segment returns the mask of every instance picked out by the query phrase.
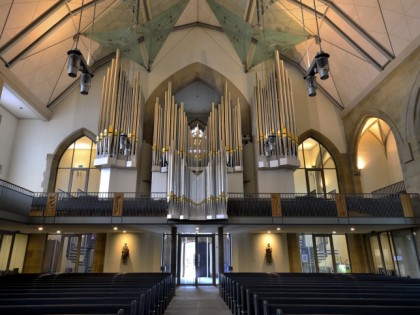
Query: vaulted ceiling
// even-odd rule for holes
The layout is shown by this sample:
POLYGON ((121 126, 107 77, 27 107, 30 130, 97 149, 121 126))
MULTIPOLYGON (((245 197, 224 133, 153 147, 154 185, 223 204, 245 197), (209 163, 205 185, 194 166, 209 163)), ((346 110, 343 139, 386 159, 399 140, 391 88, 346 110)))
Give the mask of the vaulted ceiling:
MULTIPOLYGON (((247 71, 271 55, 275 49, 279 50, 283 58, 305 72, 313 58, 321 49, 330 54, 330 79, 317 82, 340 109, 344 109, 397 57, 413 42, 418 39, 420 31, 420 1, 414 0, 98 0, 0 0, 0 60, 35 96, 43 106, 50 107, 77 80, 66 75, 67 51, 78 46, 93 71, 111 59, 116 48, 120 48, 123 54, 151 72, 154 68, 154 61, 159 54, 165 41, 171 33, 181 29, 199 27, 225 33, 243 64, 243 71, 247 71)), ((0 103, 7 108, 3 96, 0 103)))

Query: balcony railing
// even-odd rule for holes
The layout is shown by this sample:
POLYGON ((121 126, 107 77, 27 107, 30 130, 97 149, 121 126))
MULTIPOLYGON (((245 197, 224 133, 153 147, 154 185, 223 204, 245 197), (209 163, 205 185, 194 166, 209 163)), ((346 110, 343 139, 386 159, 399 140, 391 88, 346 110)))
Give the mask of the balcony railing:
MULTIPOLYGON (((309 194, 255 194, 229 193, 228 198, 228 217, 256 217, 319 218, 420 218, 420 199, 419 194, 309 194)), ((17 213, 26 216, 65 217, 111 217, 115 216, 136 217, 166 217, 168 206, 166 193, 87 193, 83 192, 71 193, 62 192, 54 193, 35 193, 9 183, 0 180, 0 212, 17 213)))

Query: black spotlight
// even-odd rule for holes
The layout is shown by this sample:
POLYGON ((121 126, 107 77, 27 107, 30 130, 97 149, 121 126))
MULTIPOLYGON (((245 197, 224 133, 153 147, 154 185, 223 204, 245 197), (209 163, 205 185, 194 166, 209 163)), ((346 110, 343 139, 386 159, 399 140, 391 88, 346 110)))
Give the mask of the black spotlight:
POLYGON ((316 77, 314 76, 307 76, 303 78, 306 80, 307 91, 309 96, 311 97, 316 96, 316 91, 317 87, 316 82, 316 77))
POLYGON ((68 56, 67 66, 68 74, 71 77, 76 77, 81 64, 82 54, 79 50, 75 49, 67 52, 68 56))
POLYGON ((316 61, 316 65, 317 71, 318 72, 321 79, 322 80, 328 79, 329 77, 329 66, 328 59, 330 55, 322 51, 319 51, 315 57, 316 61))
POLYGON ((88 72, 84 72, 81 74, 80 81, 80 93, 84 95, 87 95, 89 92, 91 85, 91 78, 94 76, 88 72))

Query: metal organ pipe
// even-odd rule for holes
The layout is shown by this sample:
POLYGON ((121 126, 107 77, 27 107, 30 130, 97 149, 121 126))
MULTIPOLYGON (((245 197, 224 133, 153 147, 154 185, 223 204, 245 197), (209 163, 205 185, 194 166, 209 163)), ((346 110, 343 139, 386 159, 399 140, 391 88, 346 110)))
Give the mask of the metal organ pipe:
POLYGON ((278 52, 276 50, 274 60, 274 66, 262 81, 267 83, 263 85, 256 75, 256 85, 254 89, 255 97, 256 135, 258 143, 259 163, 259 168, 278 167, 297 167, 299 163, 297 149, 297 131, 295 121, 295 117, 291 81, 278 52))

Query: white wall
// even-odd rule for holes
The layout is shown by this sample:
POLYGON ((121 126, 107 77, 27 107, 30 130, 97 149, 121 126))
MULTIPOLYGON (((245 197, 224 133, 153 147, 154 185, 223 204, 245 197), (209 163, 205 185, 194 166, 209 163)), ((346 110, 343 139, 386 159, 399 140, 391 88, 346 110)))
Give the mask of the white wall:
POLYGON ((363 193, 369 193, 374 190, 382 188, 389 185, 403 180, 402 171, 394 137, 391 131, 386 144, 386 148, 371 132, 366 132, 362 137, 359 143, 357 153, 359 159, 363 160, 364 164, 360 177, 363 193))
POLYGON ((177 31, 171 33, 156 58, 149 76, 148 89, 145 93, 147 99, 156 87, 165 79, 174 73, 191 64, 197 62, 201 63, 219 72, 235 83, 236 87, 247 97, 247 78, 244 74, 243 66, 227 37, 222 32, 196 27, 177 31))
POLYGON ((53 109, 53 115, 50 121, 46 122, 39 120, 19 120, 12 155, 9 176, 9 180, 13 183, 33 191, 42 191, 42 183, 46 165, 46 160, 47 154, 51 154, 55 152, 59 144, 72 133, 81 128, 85 128, 96 134, 97 133, 100 104, 100 100, 102 91, 102 80, 103 76, 106 72, 106 66, 96 72, 92 82, 92 86, 88 96, 81 95, 77 85, 66 98, 53 109))
POLYGON ((259 234, 243 233, 232 235, 232 264, 234 272, 290 272, 287 244, 287 236, 284 234, 259 234), (265 257, 267 243, 270 243, 270 247, 272 248, 272 264, 267 264, 265 257))
POLYGON ((2 116, 0 123, 0 166, 1 164, 0 179, 10 181, 8 177, 11 161, 12 150, 15 143, 15 139, 18 122, 17 118, 11 114, 4 108, 0 105, 0 116, 2 116))
POLYGON ((162 239, 162 235, 158 233, 147 232, 139 234, 137 233, 111 233, 107 235, 107 239, 105 251, 104 266, 104 272, 160 272, 162 239), (121 257, 122 248, 126 242, 129 249, 129 256, 127 264, 123 264, 121 257))

